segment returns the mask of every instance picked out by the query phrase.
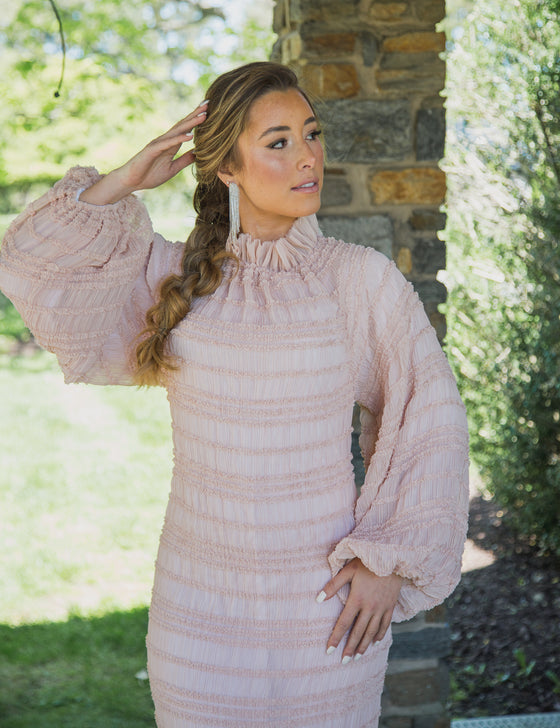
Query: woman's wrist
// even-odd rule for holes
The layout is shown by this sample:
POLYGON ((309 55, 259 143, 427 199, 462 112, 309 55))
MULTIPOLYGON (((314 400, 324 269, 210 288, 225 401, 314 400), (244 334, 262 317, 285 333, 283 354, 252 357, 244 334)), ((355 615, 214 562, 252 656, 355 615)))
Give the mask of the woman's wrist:
POLYGON ((136 190, 123 185, 117 170, 113 170, 81 193, 78 198, 81 201, 100 206, 110 204, 115 204, 136 190))

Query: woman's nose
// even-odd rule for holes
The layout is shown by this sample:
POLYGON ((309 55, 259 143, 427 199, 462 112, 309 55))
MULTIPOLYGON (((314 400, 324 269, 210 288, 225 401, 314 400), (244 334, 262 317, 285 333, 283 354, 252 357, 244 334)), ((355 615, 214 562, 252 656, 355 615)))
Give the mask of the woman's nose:
POLYGON ((308 143, 304 141, 302 147, 300 154, 299 163, 299 168, 313 167, 316 162, 316 156, 311 147, 308 143))

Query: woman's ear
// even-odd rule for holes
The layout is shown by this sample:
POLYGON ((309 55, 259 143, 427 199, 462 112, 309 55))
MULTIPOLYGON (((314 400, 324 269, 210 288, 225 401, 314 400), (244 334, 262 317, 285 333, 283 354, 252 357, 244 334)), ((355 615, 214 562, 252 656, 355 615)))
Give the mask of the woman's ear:
POLYGON ((234 181, 234 175, 230 172, 227 170, 220 170, 217 174, 218 178, 228 187, 231 182, 234 181))

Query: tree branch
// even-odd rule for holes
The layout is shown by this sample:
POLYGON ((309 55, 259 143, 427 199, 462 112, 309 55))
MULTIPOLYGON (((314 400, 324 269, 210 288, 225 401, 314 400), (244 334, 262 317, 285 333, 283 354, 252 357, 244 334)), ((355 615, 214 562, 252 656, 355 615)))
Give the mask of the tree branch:
POLYGON ((62 22, 59 12, 54 0, 49 0, 58 22, 61 41, 62 51, 62 61, 61 72, 59 81, 57 89, 54 94, 55 99, 59 97, 63 81, 65 69, 66 49, 65 39, 64 34, 62 22))

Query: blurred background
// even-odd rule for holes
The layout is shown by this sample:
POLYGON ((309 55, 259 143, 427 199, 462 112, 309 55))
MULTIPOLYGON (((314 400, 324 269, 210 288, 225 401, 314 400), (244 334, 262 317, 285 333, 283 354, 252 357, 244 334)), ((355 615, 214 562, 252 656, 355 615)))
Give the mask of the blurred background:
MULTIPOLYGON (((457 716, 560 710, 560 60, 560 2, 556 0, 448 0, 444 29, 447 37, 447 145, 442 165, 447 175, 447 268, 438 275, 448 288, 446 350, 458 379, 470 419, 474 487, 468 562, 464 580, 449 606, 453 640, 451 710, 457 716)), ((145 665, 144 638, 155 556, 171 475, 170 423, 165 392, 64 385, 52 356, 38 349, 11 304, 0 294, 0 725, 4 728, 87 726, 97 728, 154 725, 145 665)), ((0 0, 0 234, 26 205, 49 188, 72 164, 93 165, 103 172, 114 168, 197 106, 215 75, 244 62, 269 58, 274 41, 271 0, 175 0, 59 0, 0 0)), ((189 169, 161 188, 143 193, 156 229, 171 240, 185 240, 193 223, 191 204, 194 181, 189 169)))

